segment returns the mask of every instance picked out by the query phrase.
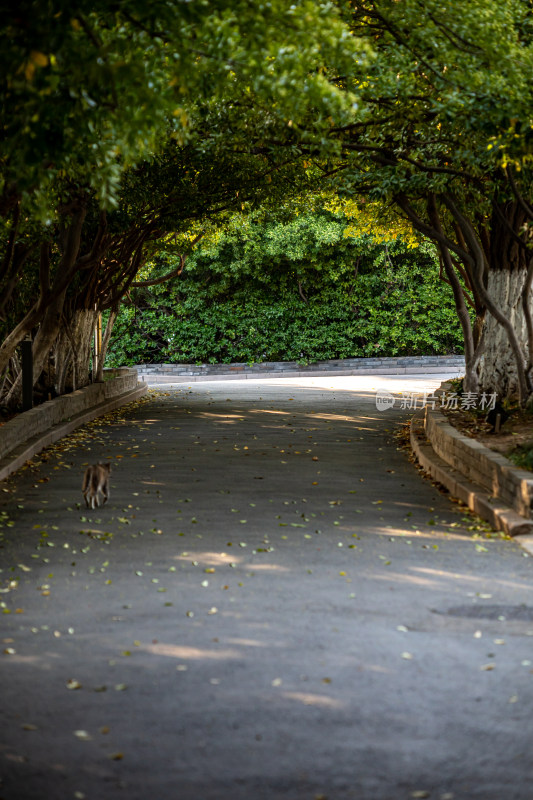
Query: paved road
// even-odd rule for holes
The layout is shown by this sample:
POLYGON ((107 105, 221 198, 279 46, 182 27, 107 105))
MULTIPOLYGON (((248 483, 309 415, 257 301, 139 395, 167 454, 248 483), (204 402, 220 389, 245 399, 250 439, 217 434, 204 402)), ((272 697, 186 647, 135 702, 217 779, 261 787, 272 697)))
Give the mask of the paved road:
POLYGON ((376 388, 407 392, 434 388, 440 379, 371 377, 201 383, 160 390, 132 408, 92 424, 48 452, 46 461, 11 478, 0 493, 2 582, 1 654, 0 800, 279 800, 400 800, 426 797, 436 800, 532 800, 533 629, 532 561, 514 542, 485 537, 468 516, 420 476, 393 434, 406 413, 397 407, 379 414, 375 402, 376 388), (84 463, 112 460, 112 497, 105 509, 88 513, 78 507, 84 463))

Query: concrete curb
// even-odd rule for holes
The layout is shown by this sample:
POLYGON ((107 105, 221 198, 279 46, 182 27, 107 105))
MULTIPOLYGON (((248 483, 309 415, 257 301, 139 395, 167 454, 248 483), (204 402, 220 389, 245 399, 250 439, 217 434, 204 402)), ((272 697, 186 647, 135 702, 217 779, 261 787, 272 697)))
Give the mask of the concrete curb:
MULTIPOLYGON (((444 486, 452 496, 464 502, 471 510, 497 530, 501 530, 518 541, 524 549, 533 555, 533 520, 519 513, 499 496, 501 487, 498 482, 498 474, 504 475, 519 484, 524 479, 524 471, 513 467, 511 462, 495 453, 480 443, 463 436, 447 422, 444 416, 438 411, 430 411, 429 417, 436 415, 441 417, 438 423, 441 454, 453 458, 453 465, 437 453, 430 438, 435 429, 435 419, 428 425, 428 413, 421 409, 412 419, 410 433, 411 447, 421 467, 433 479, 444 486), (465 463, 479 462, 484 459, 491 463, 494 458, 503 472, 492 474, 493 483, 492 490, 466 475, 461 462, 453 452, 458 441, 465 456, 465 463)), ((478 475, 483 476, 479 470, 478 475)))
POLYGON ((0 428, 0 481, 4 480, 40 451, 84 424, 143 396, 149 390, 146 385, 137 381, 136 371, 132 369, 106 371, 110 377, 102 384, 93 384, 70 394, 48 401, 29 411, 20 414, 0 428))

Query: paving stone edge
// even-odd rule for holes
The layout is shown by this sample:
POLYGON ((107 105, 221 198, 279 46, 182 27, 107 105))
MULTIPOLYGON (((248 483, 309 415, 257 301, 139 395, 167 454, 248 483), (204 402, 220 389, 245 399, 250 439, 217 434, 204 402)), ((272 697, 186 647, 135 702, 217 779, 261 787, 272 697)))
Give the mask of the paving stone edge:
POLYGON ((19 415, 0 428, 0 481, 4 480, 39 452, 82 425, 141 397, 148 392, 147 384, 138 381, 136 369, 108 370, 104 383, 90 385, 70 394, 56 398, 19 415))
MULTIPOLYGON (((422 469, 434 480, 446 488, 453 497, 462 501, 469 509, 488 522, 494 529, 503 531, 517 541, 529 553, 533 555, 533 521, 527 512, 528 508, 521 497, 521 514, 509 502, 509 482, 524 490, 524 480, 529 484, 533 482, 531 474, 514 467, 510 461, 476 441, 464 436, 446 421, 445 416, 437 409, 426 408, 418 410, 411 420, 410 435, 411 448, 422 469), (482 469, 474 472, 472 465, 484 461, 496 465, 490 474, 491 482, 489 487, 482 469), (438 430, 438 453, 430 437, 438 430), (463 458, 457 457, 458 445, 463 458), (471 479, 473 472, 479 480, 471 479), (485 478, 485 486, 481 481, 485 478)), ((443 383, 441 390, 447 385, 443 383)))

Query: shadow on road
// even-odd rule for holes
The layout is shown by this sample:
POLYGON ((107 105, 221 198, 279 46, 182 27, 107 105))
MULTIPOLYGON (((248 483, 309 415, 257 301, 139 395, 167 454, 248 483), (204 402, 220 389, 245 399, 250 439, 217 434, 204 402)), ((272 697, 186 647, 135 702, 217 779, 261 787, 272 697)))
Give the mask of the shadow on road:
POLYGON ((318 800, 398 800, 414 797, 496 800, 530 798, 533 605, 530 562, 516 545, 493 534, 419 475, 394 435, 408 413, 396 408, 380 414, 375 407, 375 380, 360 388, 330 378, 328 386, 312 381, 220 382, 152 392, 149 399, 95 422, 47 451, 41 460, 6 482, 1 509, 2 729, 0 744, 1 800, 144 798, 148 796, 185 800, 318 800), (86 463, 111 461, 111 499, 105 507, 91 511, 81 507, 81 477, 86 463))

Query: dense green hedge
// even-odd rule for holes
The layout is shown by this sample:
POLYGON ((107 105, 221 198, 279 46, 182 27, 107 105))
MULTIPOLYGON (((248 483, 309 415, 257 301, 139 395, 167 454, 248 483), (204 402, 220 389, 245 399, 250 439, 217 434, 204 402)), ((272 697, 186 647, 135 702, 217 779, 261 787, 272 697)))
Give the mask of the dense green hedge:
MULTIPOLYGON (((164 285, 138 290, 132 296, 134 303, 123 306, 117 321, 107 362, 111 366, 144 363, 221 363, 293 360, 308 362, 325 359, 378 355, 388 356, 462 353, 462 338, 449 287, 439 279, 434 253, 428 245, 410 251, 400 242, 376 245, 367 240, 355 242, 342 239, 342 226, 329 219, 325 237, 323 219, 318 232, 300 219, 297 232, 280 225, 248 235, 234 233, 189 258, 185 272, 172 286, 164 285), (304 242, 303 248, 292 247, 297 236, 304 242)), ((161 273, 169 269, 170 256, 159 265, 161 273)))

